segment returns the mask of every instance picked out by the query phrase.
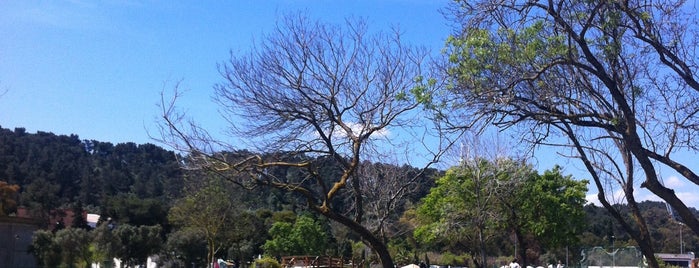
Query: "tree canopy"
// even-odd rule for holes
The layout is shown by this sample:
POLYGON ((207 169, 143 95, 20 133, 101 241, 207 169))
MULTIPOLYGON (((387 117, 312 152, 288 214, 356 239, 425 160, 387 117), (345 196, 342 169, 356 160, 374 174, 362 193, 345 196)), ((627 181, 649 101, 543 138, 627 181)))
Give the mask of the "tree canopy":
POLYGON ((329 238, 327 233, 315 219, 306 215, 301 215, 292 223, 280 221, 273 224, 269 231, 270 237, 262 247, 265 251, 265 253, 274 256, 313 255, 317 256, 326 255, 326 251, 329 247, 329 238))
POLYGON ((233 238, 237 236, 235 232, 240 230, 234 226, 248 223, 240 220, 239 217, 243 211, 238 202, 233 198, 234 196, 221 180, 216 178, 207 178, 206 175, 201 175, 198 179, 203 181, 199 188, 176 202, 169 211, 168 216, 170 222, 184 229, 189 229, 196 233, 202 234, 207 243, 207 261, 212 264, 215 254, 225 246, 232 243, 233 238))
POLYGON ((684 1, 591 1, 569 0, 545 1, 454 1, 451 14, 460 27, 449 40, 446 51, 449 57, 448 75, 453 81, 449 98, 462 100, 448 105, 461 111, 467 126, 492 124, 502 128, 516 127, 525 141, 535 146, 553 146, 564 154, 580 160, 591 176, 601 202, 636 240, 652 267, 656 267, 648 228, 636 204, 634 188, 645 187, 676 209, 684 221, 695 233, 699 233, 699 221, 671 189, 665 186, 658 174, 661 169, 676 171, 689 183, 699 185, 699 178, 691 168, 690 158, 682 158, 683 152, 698 153, 695 141, 697 120, 699 85, 696 74, 699 67, 695 48, 699 37, 696 10, 684 1), (626 222, 613 205, 612 193, 621 188, 635 218, 626 222))
POLYGON ((0 176, 7 184, 20 186, 17 190, 18 198, 1 198, 6 201, 15 200, 18 206, 27 207, 32 214, 43 220, 42 225, 49 225, 48 218, 56 215, 60 209, 74 207, 78 204, 102 215, 117 220, 134 224, 166 224, 164 207, 168 201, 177 198, 181 193, 183 173, 178 164, 174 153, 152 144, 119 143, 115 145, 111 143, 91 140, 82 140, 76 135, 58 135, 48 132, 27 133, 22 127, 11 130, 0 128, 0 176))
MULTIPOLYGON (((365 180, 373 179, 371 175, 360 172, 365 160, 394 160, 396 156, 421 154, 425 163, 417 172, 403 178, 405 185, 418 179, 428 167, 437 161, 451 143, 447 136, 439 134, 442 129, 428 121, 420 103, 437 86, 435 81, 422 79, 431 76, 426 62, 428 51, 402 43, 400 32, 370 34, 364 20, 350 20, 341 26, 313 21, 301 14, 284 17, 273 31, 262 39, 246 54, 231 53, 230 60, 218 67, 224 82, 215 86, 213 97, 221 109, 225 121, 230 122, 231 141, 214 137, 194 123, 183 121, 184 117, 174 105, 179 93, 175 92, 173 100, 163 99, 163 140, 189 155, 189 167, 209 168, 244 186, 261 185, 289 191, 302 198, 309 209, 349 228, 377 252, 384 267, 395 267, 384 240, 377 236, 374 228, 385 228, 385 223, 369 221, 365 212, 369 204, 363 202, 367 190, 365 180), (252 156, 244 157, 228 154, 216 154, 214 149, 231 143, 247 145, 258 150, 252 156), (340 200, 351 201, 352 210, 342 210, 335 205, 340 200), (426 141, 428 136, 442 140, 429 145, 413 141, 426 141), (280 167, 292 172, 296 176, 274 173, 280 167), (328 163, 335 170, 323 170, 328 163)), ((394 183, 396 195, 391 197, 391 203, 403 197, 412 189, 394 183)), ((407 157, 402 163, 411 163, 415 159, 407 157)))
POLYGON ((437 184, 423 200, 418 208, 417 213, 422 223, 414 232, 417 239, 428 245, 438 245, 459 252, 469 253, 477 267, 487 267, 488 253, 503 254, 503 243, 507 244, 508 234, 515 238, 511 242, 518 246, 516 256, 524 265, 536 263, 538 256, 530 257, 527 252, 539 247, 554 248, 575 243, 576 238, 584 228, 583 223, 586 186, 587 182, 574 180, 571 176, 563 176, 559 168, 545 171, 543 175, 539 175, 531 166, 508 158, 492 159, 480 158, 462 161, 461 165, 449 169, 444 176, 437 180, 437 184), (526 239, 533 236, 536 240, 526 239))
POLYGON ((481 0, 455 0, 446 11, 457 27, 445 47, 446 61, 437 66, 430 64, 429 51, 403 43, 399 29, 388 33, 370 31, 365 21, 349 19, 342 25, 325 24, 296 14, 285 17, 245 53, 234 52, 218 67, 223 80, 212 91, 230 136, 219 137, 188 119, 176 106, 181 92, 176 88, 172 99, 162 95, 162 136, 160 140, 179 151, 171 152, 152 144, 112 143, 78 139, 78 135, 30 134, 20 127, 12 131, 0 128, 0 198, 0 219, 7 220, 17 206, 25 206, 47 226, 66 209, 97 212, 110 219, 91 232, 79 216, 70 228, 35 233, 33 251, 44 266, 72 265, 119 257, 132 264, 144 262, 146 255, 161 250, 164 234, 169 238, 163 257, 179 261, 206 262, 223 253, 243 261, 258 252, 268 233, 252 229, 270 230, 268 252, 295 254, 332 248, 334 252, 362 251, 357 239, 372 247, 384 267, 415 260, 424 251, 468 252, 474 266, 492 265, 485 253, 502 256, 514 255, 526 263, 537 264, 561 254, 558 246, 638 245, 652 267, 658 267, 654 251, 698 250, 697 236, 673 239, 686 228, 699 235, 697 211, 687 207, 675 190, 661 180, 668 171, 679 174, 683 182, 699 185, 693 157, 699 150, 696 141, 699 85, 697 81, 697 11, 685 1, 481 0), (587 170, 606 212, 584 202, 585 183, 563 175, 559 166, 538 175, 525 161, 497 158, 460 159, 459 165, 442 173, 433 167, 463 131, 475 128, 480 136, 490 126, 509 132, 534 150, 549 145, 560 156, 577 159, 587 170), (204 173, 228 179, 226 186, 209 187, 200 183, 193 190, 185 187, 185 176, 204 173), (635 201, 638 187, 646 187, 666 203, 635 201), (302 216, 308 210, 331 220, 331 224, 302 216), (207 240, 209 255, 203 256, 198 239, 207 240), (233 213, 236 224, 226 224, 233 213))
POLYGON ((20 188, 19 185, 11 185, 4 181, 0 181, 0 216, 6 216, 16 211, 17 207, 18 196, 18 192, 20 188))

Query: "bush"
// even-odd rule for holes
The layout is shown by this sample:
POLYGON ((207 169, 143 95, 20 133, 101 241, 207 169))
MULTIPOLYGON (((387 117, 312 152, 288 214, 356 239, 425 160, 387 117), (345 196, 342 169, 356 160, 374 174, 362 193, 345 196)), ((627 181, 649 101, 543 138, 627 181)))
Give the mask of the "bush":
POLYGON ((254 263, 252 268, 281 268, 281 264, 275 259, 271 257, 264 257, 260 259, 256 259, 254 263))
POLYGON ((441 255, 441 259, 439 262, 440 265, 457 266, 468 266, 467 263, 469 259, 470 259, 468 255, 455 255, 449 252, 446 252, 441 255))

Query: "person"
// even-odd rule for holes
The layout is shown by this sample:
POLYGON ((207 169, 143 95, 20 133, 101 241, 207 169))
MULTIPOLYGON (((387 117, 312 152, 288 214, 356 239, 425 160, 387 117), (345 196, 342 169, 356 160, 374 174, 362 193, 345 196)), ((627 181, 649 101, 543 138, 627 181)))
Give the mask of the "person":
POLYGON ((509 268, 521 268, 521 267, 518 263, 516 258, 514 258, 512 262, 509 264, 509 268))
POLYGON ((556 268, 564 268, 564 265, 563 265, 561 260, 558 260, 558 264, 557 264, 556 268))

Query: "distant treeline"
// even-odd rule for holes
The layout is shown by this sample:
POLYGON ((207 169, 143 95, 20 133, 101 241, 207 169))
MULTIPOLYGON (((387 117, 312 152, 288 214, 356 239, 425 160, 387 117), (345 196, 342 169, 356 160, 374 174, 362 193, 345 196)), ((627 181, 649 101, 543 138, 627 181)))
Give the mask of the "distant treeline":
MULTIPOLYGON (((167 211, 174 201, 186 195, 187 188, 196 184, 198 173, 181 168, 176 154, 153 144, 120 143, 115 145, 111 143, 92 140, 81 140, 78 135, 58 135, 48 132, 27 133, 24 128, 4 129, 0 127, 0 181, 20 186, 19 205, 27 208, 37 216, 48 218, 51 211, 60 208, 77 208, 127 223, 137 225, 167 225, 167 211)), ((302 209, 303 201, 294 199, 286 193, 259 187, 252 191, 238 190, 252 209, 266 208, 275 211, 287 209, 294 210, 302 209)), ((409 201, 416 202, 430 191, 436 169, 432 175, 425 175, 418 191, 409 201)), ((327 165, 322 171, 331 173, 336 170, 327 165)), ((279 169, 276 173, 283 174, 288 171, 279 169)), ((234 152, 240 154, 250 154, 246 151, 234 152)), ((322 159, 317 159, 320 165, 324 164, 322 159)), ((333 205, 345 206, 341 202, 333 205)))
POLYGON ((152 144, 119 143, 115 145, 111 143, 92 140, 80 140, 77 135, 58 135, 48 132, 27 133, 24 128, 15 128, 14 131, 0 128, 0 180, 21 186, 19 205, 27 208, 37 216, 45 216, 56 209, 81 207, 89 212, 117 216, 127 216, 127 207, 137 205, 151 213, 151 216, 142 215, 128 220, 135 224, 153 225, 164 219, 167 213, 168 204, 181 196, 184 175, 178 164, 174 153, 152 144))
MULTIPOLYGON (((160 225, 168 228, 167 217, 168 211, 175 201, 187 194, 187 185, 191 186, 196 174, 181 168, 176 154, 153 144, 120 143, 116 144, 91 140, 82 140, 76 135, 58 135, 48 132, 27 133, 24 128, 4 129, 0 127, 0 181, 20 185, 18 204, 27 208, 38 217, 49 218, 51 212, 59 208, 68 208, 100 214, 118 221, 134 225, 160 225)), ((577 251, 580 247, 596 245, 609 246, 613 243, 616 247, 633 245, 632 241, 603 208, 588 204, 585 208, 587 215, 587 229, 581 234, 580 245, 569 249, 577 251)), ((658 252, 680 253, 680 224, 671 218, 664 203, 647 201, 640 203, 641 210, 648 215, 647 220, 658 252)), ((250 210, 287 211, 302 211, 304 207, 303 201, 279 192, 259 187, 252 191, 240 189, 235 189, 237 195, 242 196, 250 210)), ((428 193, 440 171, 433 170, 426 174, 414 196, 407 200, 406 207, 417 202, 428 193)), ((685 227, 683 237, 683 251, 699 251, 699 239, 685 227)), ((394 211, 398 218, 406 211, 402 209, 394 211)), ((333 167, 327 167, 327 172, 333 172, 333 167)), ((346 206, 340 202, 334 206, 346 206)), ((321 163, 323 159, 315 159, 321 163)), ((294 176, 290 173, 284 176, 294 176)))

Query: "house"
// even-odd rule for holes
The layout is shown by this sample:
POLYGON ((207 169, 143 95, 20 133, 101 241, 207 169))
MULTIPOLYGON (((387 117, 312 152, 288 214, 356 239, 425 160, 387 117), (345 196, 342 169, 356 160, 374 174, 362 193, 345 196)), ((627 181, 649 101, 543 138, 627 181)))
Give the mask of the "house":
POLYGON ((682 268, 697 268, 697 260, 693 252, 690 252, 682 254, 664 253, 659 253, 655 254, 656 257, 664 262, 669 265, 676 266, 682 268))
POLYGON ((33 233, 40 228, 40 222, 32 218, 15 216, 0 216, 0 248, 0 267, 29 268, 34 268, 38 266, 35 257, 27 251, 32 242, 33 233))

